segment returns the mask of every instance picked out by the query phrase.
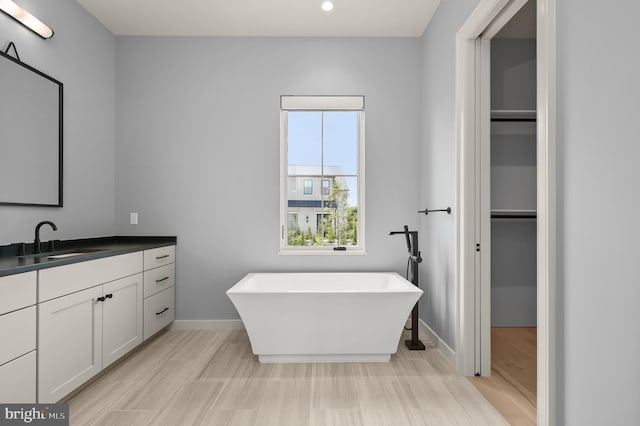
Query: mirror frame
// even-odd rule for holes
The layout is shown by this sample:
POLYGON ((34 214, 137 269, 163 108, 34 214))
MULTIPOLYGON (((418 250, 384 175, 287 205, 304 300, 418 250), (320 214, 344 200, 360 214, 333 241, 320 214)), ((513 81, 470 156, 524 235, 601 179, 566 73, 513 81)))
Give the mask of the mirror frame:
POLYGON ((8 59, 17 65, 46 79, 58 86, 58 167, 58 200, 56 204, 36 203, 25 203, 0 200, 0 205, 26 206, 45 207, 63 207, 63 83, 31 66, 23 62, 19 58, 14 58, 7 53, 0 50, 0 57, 8 59))

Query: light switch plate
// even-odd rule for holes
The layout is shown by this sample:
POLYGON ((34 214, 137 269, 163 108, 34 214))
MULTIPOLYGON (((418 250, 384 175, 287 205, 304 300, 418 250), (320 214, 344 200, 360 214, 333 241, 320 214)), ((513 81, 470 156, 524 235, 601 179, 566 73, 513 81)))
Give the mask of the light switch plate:
POLYGON ((136 212, 131 212, 130 215, 130 224, 133 225, 137 225, 138 223, 138 213, 136 212))

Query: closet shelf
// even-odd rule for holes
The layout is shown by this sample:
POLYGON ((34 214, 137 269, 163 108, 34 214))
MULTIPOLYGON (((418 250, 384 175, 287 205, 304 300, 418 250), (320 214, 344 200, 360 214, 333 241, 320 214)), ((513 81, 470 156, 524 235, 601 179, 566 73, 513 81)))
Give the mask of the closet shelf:
POLYGON ((502 219, 537 219, 537 211, 532 209, 518 210, 495 209, 491 209, 491 218, 502 219))
POLYGON ((491 110, 491 121, 504 121, 527 122, 536 122, 536 110, 491 110))

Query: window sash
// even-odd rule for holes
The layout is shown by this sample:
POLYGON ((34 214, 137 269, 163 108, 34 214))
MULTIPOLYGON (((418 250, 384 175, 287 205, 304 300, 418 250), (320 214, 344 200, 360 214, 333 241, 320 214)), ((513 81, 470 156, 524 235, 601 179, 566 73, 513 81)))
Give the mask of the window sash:
POLYGON ((287 96, 281 96, 281 111, 280 130, 281 134, 280 149, 281 173, 281 233, 280 254, 286 255, 290 254, 297 255, 311 254, 322 255, 366 254, 365 247, 365 136, 364 96, 313 96, 309 97, 287 96), (287 230, 288 198, 288 154, 287 137, 288 125, 287 120, 289 111, 296 110, 318 111, 323 110, 329 111, 344 110, 350 110, 357 111, 358 129, 358 171, 357 175, 349 174, 350 177, 357 177, 357 206, 358 210, 357 233, 357 244, 352 246, 345 246, 345 250, 334 251, 332 246, 308 246, 288 245, 287 230))

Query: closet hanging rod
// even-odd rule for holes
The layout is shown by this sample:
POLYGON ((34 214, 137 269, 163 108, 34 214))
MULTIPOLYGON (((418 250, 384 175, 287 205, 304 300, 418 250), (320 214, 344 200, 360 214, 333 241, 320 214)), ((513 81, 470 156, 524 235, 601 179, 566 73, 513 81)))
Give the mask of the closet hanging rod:
POLYGON ((491 122, 537 122, 536 118, 491 118, 491 122))
POLYGON ((534 214, 519 215, 509 214, 491 214, 491 218, 494 219, 536 219, 538 215, 534 214))
POLYGON ((447 207, 446 209, 426 209, 418 211, 418 213, 423 213, 426 215, 433 212, 446 212, 447 214, 451 214, 451 207, 447 207))

